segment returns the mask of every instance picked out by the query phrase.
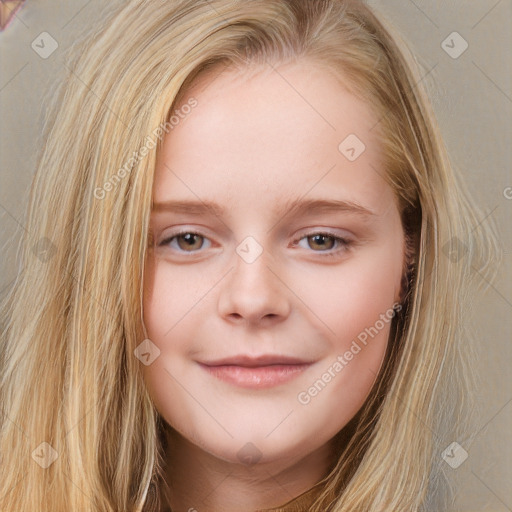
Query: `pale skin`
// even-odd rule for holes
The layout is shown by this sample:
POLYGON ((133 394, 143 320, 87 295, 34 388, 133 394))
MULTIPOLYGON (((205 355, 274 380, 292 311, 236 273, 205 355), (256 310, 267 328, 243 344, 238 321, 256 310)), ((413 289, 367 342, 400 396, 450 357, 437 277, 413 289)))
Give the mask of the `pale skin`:
POLYGON ((203 76, 184 97, 195 97, 199 105, 167 135, 157 161, 153 200, 155 204, 171 201, 215 202, 225 211, 183 212, 154 208, 150 221, 155 244, 148 254, 144 290, 144 320, 149 339, 161 350, 160 356, 142 371, 149 391, 160 414, 173 429, 166 472, 171 491, 168 498, 174 511, 231 512, 279 506, 312 487, 325 475, 335 459, 331 445, 333 437, 353 418, 368 396, 383 361, 389 337, 389 321, 306 405, 298 400, 298 393, 309 389, 350 347, 353 340, 400 300, 400 285, 404 260, 404 237, 395 194, 383 178, 382 154, 376 130, 370 130, 378 121, 368 106, 345 90, 339 80, 324 68, 303 60, 293 64, 258 68, 257 72, 226 70, 203 76), (291 381, 265 389, 246 389, 221 380, 205 371, 197 362, 236 355, 278 354, 296 357, 313 363, 291 381), (345 201, 359 206, 359 212, 346 209, 308 209, 287 214, 286 205, 292 200, 306 200, 345 201), (350 134, 356 134, 367 148, 352 162, 337 147, 350 134), (236 250, 250 236, 263 252, 248 264, 236 250), (249 443, 257 447, 258 462, 251 464, 242 463, 238 452, 249 443), (180 230, 198 235, 174 236, 180 230), (348 247, 334 237, 350 240, 348 247))

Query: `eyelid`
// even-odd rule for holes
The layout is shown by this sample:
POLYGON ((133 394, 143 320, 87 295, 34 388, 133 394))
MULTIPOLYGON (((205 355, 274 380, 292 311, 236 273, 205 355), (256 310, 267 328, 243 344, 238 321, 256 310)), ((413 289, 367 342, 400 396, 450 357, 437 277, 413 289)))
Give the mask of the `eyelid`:
POLYGON ((294 243, 306 237, 320 234, 330 236, 334 238, 339 238, 343 239, 347 241, 355 241, 353 237, 349 232, 345 231, 341 233, 336 231, 332 228, 314 227, 306 228, 299 231, 299 232, 294 238, 294 243))

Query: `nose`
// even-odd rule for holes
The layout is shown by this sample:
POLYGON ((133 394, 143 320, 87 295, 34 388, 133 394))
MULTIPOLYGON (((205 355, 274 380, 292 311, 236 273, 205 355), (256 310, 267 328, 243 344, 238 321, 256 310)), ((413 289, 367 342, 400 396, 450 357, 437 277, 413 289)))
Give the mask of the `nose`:
POLYGON ((223 286, 220 293, 218 304, 218 310, 221 317, 234 324, 259 325, 263 324, 268 325, 281 322, 290 315, 290 294, 278 270, 272 267, 268 252, 264 251, 255 261, 247 262, 236 253, 233 255, 234 267, 223 282, 223 286))

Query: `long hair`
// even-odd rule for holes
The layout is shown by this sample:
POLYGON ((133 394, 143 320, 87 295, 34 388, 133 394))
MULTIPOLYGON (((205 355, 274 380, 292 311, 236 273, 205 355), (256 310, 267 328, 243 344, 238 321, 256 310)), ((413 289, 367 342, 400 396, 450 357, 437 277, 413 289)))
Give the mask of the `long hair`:
POLYGON ((308 57, 340 74, 348 88, 367 103, 379 119, 375 126, 384 147, 386 178, 397 198, 407 243, 402 309, 394 319, 384 364, 364 405, 339 435, 337 462, 325 479, 323 491, 310 510, 383 512, 444 510, 450 498, 441 453, 454 440, 463 446, 470 433, 466 418, 471 347, 465 325, 473 286, 489 276, 500 256, 495 230, 470 198, 459 171, 450 162, 424 89, 423 71, 398 34, 362 2, 339 0, 192 0, 154 1, 130 0, 112 10, 66 61, 67 71, 44 129, 46 143, 39 156, 27 210, 27 227, 20 251, 22 270, 2 304, 0 396, 1 407, 0 454, 0 509, 4 512, 158 511, 164 449, 162 420, 148 395, 134 350, 145 338, 142 297, 156 156, 161 144, 162 125, 171 134, 173 110, 199 73, 218 65, 242 68, 252 62, 272 66, 308 57), (148 148, 148 137, 152 135, 155 149, 148 148))

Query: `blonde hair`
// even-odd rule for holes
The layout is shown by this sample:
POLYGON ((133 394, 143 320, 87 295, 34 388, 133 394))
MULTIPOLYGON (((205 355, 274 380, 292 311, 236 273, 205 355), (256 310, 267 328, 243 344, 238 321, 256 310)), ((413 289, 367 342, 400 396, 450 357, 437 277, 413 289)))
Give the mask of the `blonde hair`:
POLYGON ((339 74, 345 86, 368 103, 380 120, 377 125, 385 151, 386 178, 396 194, 408 243, 402 312, 394 319, 386 358, 372 392, 359 412, 339 434, 339 461, 324 480, 324 490, 310 510, 386 512, 444 510, 449 498, 440 453, 454 440, 463 445, 469 432, 467 415, 468 366, 471 356, 465 315, 475 275, 488 276, 500 254, 495 234, 473 202, 448 157, 422 84, 421 70, 398 35, 361 2, 340 0, 202 0, 150 1, 132 0, 111 12, 95 35, 83 41, 70 64, 44 132, 48 140, 39 158, 31 192, 21 256, 23 269, 2 305, 0 400, 2 410, 0 438, 0 511, 158 511, 163 454, 162 421, 147 392, 134 351, 145 337, 141 304, 156 151, 150 151, 126 168, 127 159, 147 142, 147 136, 167 122, 176 105, 199 74, 216 66, 274 65, 308 57, 339 74), (53 454, 43 442, 54 448, 57 459, 46 469, 35 462, 39 454, 53 454))

